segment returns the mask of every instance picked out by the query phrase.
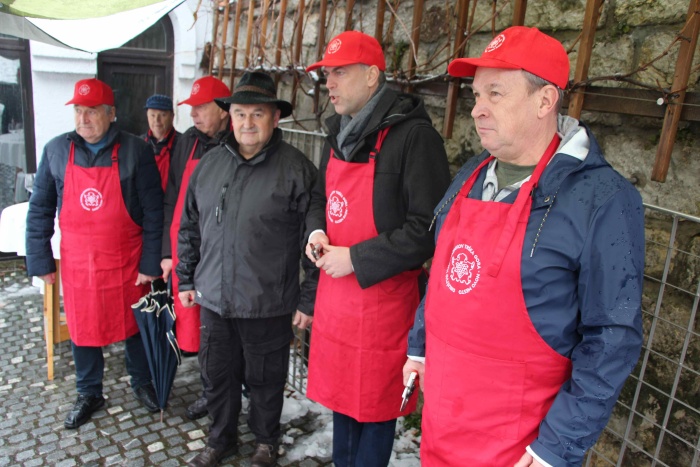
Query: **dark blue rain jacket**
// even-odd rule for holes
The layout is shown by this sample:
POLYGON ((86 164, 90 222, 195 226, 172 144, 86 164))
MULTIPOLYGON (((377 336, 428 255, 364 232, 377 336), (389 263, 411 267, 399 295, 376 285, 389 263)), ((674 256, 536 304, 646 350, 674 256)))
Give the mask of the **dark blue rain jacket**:
MULTIPOLYGON (((522 251, 521 270, 524 299, 533 325, 547 344, 573 362, 572 377, 561 388, 549 412, 541 424, 538 437, 529 447, 536 455, 552 466, 580 466, 586 451, 594 444, 607 422, 624 383, 638 360, 642 342, 641 303, 644 260, 644 215, 641 197, 634 187, 605 161, 600 147, 588 128, 569 117, 560 117, 561 146, 544 172, 535 193, 522 251)), ((452 202, 439 209, 453 195, 488 154, 484 153, 467 161, 436 208, 436 241, 452 202)), ((425 298, 417 310, 415 324, 409 335, 408 356, 425 356, 425 298)), ((480 200, 486 171, 484 167, 468 197, 480 200)), ((517 195, 516 190, 500 202, 513 203, 517 195)), ((503 345, 517 345, 516 341, 503 345)))

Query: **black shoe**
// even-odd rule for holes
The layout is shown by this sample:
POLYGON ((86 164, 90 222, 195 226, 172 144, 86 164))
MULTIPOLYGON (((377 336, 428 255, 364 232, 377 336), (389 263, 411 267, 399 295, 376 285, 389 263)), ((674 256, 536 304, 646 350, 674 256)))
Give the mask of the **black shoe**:
POLYGON ((204 396, 199 396, 201 397, 187 407, 186 412, 187 417, 191 420, 195 420, 199 419, 203 417, 208 413, 206 404, 206 400, 204 396))
POLYGON ((91 417, 94 412, 104 406, 105 400, 102 395, 97 396, 84 394, 79 394, 73 407, 69 413, 68 413, 64 422, 64 427, 67 429, 75 429, 87 422, 91 417))
POLYGON ((139 387, 134 390, 134 395, 136 399, 140 401, 147 410, 152 413, 160 411, 160 409, 154 387, 151 383, 146 384, 146 385, 139 387))
POLYGON ((222 460, 236 453, 238 448, 235 446, 229 449, 220 450, 207 446, 202 451, 188 463, 188 467, 212 467, 217 465, 222 460))
POLYGON ((256 449, 251 459, 251 467, 272 467, 277 464, 278 452, 277 447, 273 445, 261 443, 256 444, 256 449))

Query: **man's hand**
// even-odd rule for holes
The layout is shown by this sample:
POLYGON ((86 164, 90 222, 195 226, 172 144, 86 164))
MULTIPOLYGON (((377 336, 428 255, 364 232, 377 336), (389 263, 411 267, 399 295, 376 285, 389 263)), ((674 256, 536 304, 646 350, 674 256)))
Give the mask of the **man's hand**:
POLYGON ((140 273, 138 273, 137 279, 135 284, 136 286, 150 284, 150 283, 159 278, 156 276, 151 276, 140 273))
POLYGON ((40 276, 39 277, 40 279, 44 281, 45 284, 54 284, 56 279, 56 273, 54 272, 46 275, 40 276))
POLYGON ((329 245, 329 239, 326 234, 321 232, 317 232, 310 236, 309 241, 305 249, 305 253, 308 259, 309 259, 316 264, 317 259, 312 255, 311 250, 311 245, 317 246, 321 247, 318 249, 322 252, 325 252, 325 248, 329 245))
POLYGON ((322 269, 325 273, 333 278, 338 278, 346 276, 353 272, 353 268, 349 248, 329 245, 324 246, 324 255, 316 262, 316 266, 322 269))
POLYGON ((298 310, 297 309, 295 316, 293 320, 293 325, 302 330, 306 329, 311 324, 313 320, 313 316, 309 316, 298 310))
POLYGON ((515 467, 543 467, 543 465, 533 458, 530 454, 526 452, 521 458, 514 466, 515 467))
POLYGON ((404 385, 407 383, 411 372, 416 371, 418 374, 419 384, 422 391, 423 389, 423 384, 424 370, 425 366, 424 363, 419 362, 409 359, 408 359, 403 368, 403 379, 404 385))
POLYGON ((188 290, 190 291, 185 291, 179 292, 178 296, 180 300, 182 305, 187 308, 192 307, 195 305, 195 291, 193 290, 188 290))
POLYGON ((163 272, 162 277, 165 282, 167 282, 169 276, 172 270, 172 259, 170 258, 163 258, 160 265, 163 272))

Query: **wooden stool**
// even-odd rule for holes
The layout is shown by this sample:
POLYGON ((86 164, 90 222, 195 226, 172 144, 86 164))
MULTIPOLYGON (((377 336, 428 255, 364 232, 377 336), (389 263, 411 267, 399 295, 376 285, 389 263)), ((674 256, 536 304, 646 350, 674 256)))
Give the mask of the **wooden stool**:
POLYGON ((67 340, 70 338, 65 318, 61 317, 60 308, 60 261, 56 259, 56 278, 54 284, 45 284, 44 305, 44 319, 45 339, 47 351, 47 364, 48 380, 54 380, 54 345, 67 340))

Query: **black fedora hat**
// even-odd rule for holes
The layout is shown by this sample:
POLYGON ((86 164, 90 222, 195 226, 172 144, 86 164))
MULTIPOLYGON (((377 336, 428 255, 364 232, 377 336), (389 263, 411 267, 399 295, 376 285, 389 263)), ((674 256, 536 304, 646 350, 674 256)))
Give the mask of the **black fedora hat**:
POLYGON ((292 114, 292 103, 276 98, 276 87, 273 80, 268 74, 261 72, 245 72, 233 90, 233 94, 229 97, 214 99, 218 102, 226 104, 241 104, 245 105, 265 103, 275 104, 280 110, 280 117, 283 118, 292 114))

